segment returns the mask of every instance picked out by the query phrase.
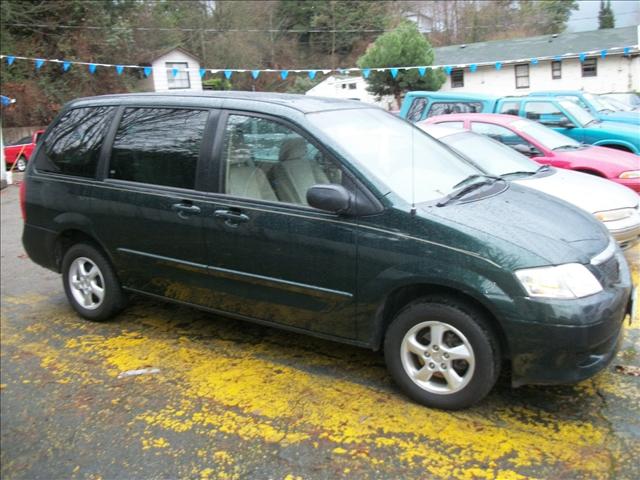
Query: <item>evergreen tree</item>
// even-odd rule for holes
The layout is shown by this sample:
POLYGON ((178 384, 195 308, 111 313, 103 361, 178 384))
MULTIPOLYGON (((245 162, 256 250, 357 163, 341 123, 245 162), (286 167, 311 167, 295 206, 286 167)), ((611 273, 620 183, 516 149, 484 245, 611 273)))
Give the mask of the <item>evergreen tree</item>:
POLYGON ((605 5, 604 0, 601 0, 600 4, 600 8, 598 16, 599 24, 599 29, 614 28, 615 26, 615 19, 610 0, 608 0, 605 5))

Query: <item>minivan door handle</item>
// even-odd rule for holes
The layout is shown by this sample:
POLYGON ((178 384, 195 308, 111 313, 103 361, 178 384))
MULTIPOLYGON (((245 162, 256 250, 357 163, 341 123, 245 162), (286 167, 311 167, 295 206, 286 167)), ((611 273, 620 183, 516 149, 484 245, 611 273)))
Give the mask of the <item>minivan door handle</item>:
POLYGON ((227 226, 233 227, 237 227, 240 223, 244 223, 249 221, 249 216, 245 214, 238 211, 230 210, 217 210, 213 212, 216 218, 224 219, 227 226))
POLYGON ((171 206, 172 211, 178 212, 178 216, 183 219, 187 219, 191 215, 196 215, 200 214, 201 210, 198 206, 192 204, 186 203, 176 203, 171 206))

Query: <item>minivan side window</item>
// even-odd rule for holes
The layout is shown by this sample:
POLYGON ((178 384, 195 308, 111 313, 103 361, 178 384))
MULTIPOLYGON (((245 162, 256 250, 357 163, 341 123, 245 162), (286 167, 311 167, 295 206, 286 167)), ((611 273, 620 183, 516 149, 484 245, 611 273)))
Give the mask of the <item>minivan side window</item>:
POLYGON ((342 183, 342 171, 311 143, 298 133, 283 124, 265 118, 233 114, 228 117, 225 129, 222 155, 226 171, 224 193, 240 197, 307 205, 306 191, 315 184, 342 183))
POLYGON ((116 107, 87 107, 73 109, 63 115, 47 136, 35 164, 38 171, 90 178, 95 178, 98 161, 104 137, 112 119, 116 107))
POLYGON ((189 189, 195 189, 196 170, 203 136, 209 111, 203 110, 167 108, 125 108, 113 144, 109 169, 109 178, 149 184, 189 189))
POLYGON ((478 102, 462 102, 437 102, 432 104, 427 115, 429 117, 440 115, 456 113, 482 113, 482 103, 478 102))

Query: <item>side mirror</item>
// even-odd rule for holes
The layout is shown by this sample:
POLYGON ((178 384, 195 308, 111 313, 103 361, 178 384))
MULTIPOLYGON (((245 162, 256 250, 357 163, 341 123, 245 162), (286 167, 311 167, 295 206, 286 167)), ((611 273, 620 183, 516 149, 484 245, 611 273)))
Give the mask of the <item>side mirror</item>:
POLYGON ((346 213, 351 206, 351 202, 352 196, 346 188, 341 185, 335 184, 319 184, 313 186, 308 190, 306 195, 308 204, 315 208, 334 213, 346 213))
POLYGON ((568 119, 565 119, 558 122, 558 127, 562 128, 566 128, 570 129, 575 128, 575 126, 573 122, 568 119))
POLYGON ((541 154, 536 148, 530 145, 522 144, 518 144, 514 145, 511 145, 512 148, 520 153, 521 153, 529 157, 531 157, 540 156, 541 154))

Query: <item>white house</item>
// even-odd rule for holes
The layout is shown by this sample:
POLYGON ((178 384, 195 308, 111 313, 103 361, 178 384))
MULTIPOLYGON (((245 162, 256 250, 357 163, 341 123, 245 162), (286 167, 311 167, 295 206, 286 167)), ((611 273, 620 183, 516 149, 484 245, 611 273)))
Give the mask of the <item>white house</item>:
POLYGON ((392 96, 384 97, 379 101, 376 100, 375 96, 368 92, 366 80, 361 76, 333 75, 327 78, 306 92, 306 95, 335 98, 359 100, 363 102, 377 105, 389 110, 394 108, 395 103, 392 96))
POLYGON ((448 65, 453 68, 441 90, 464 91, 503 95, 525 95, 530 92, 542 90, 582 90, 594 93, 640 91, 640 26, 582 32, 569 32, 518 39, 482 42, 465 45, 457 45, 435 48, 434 64, 448 65), (557 56, 572 52, 575 57, 559 61, 551 59, 531 62, 533 58, 557 56), (603 58, 600 53, 589 55, 582 61, 578 58, 581 52, 608 50, 603 58), (477 64, 490 61, 488 66, 478 66, 474 73, 468 67, 456 66, 464 64, 477 64), (623 50, 610 51, 615 47, 631 47, 627 56, 623 50), (497 71, 494 62, 503 62, 502 67, 497 71), (502 61, 518 59, 508 63, 502 61))
POLYGON ((144 60, 142 64, 147 66, 151 66, 154 73, 144 80, 145 90, 160 91, 187 90, 202 91, 202 81, 199 73, 200 67, 200 62, 197 57, 185 50, 179 47, 175 47, 152 55, 144 60))

